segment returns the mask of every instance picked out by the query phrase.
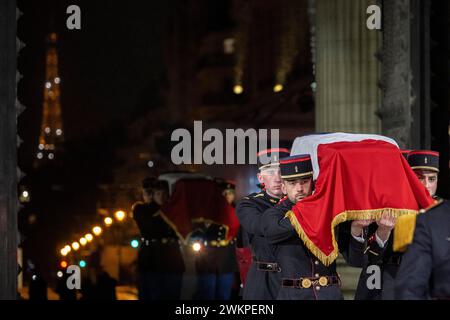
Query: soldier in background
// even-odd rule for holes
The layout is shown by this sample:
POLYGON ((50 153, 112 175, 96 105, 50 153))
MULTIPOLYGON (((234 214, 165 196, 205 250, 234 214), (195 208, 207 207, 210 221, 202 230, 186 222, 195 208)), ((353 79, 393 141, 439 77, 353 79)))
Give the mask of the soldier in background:
MULTIPOLYGON (((226 230, 227 226, 205 220, 199 220, 194 222, 194 231, 191 236, 191 241, 198 241, 202 249, 194 253, 196 255, 195 262, 197 281, 197 290, 194 297, 201 300, 230 300, 236 272, 238 270, 234 248, 236 239, 226 242, 226 230)), ((234 207, 235 184, 221 179, 215 179, 228 203, 234 207)))
MULTIPOLYGON (((380 232, 376 224, 371 224, 362 235, 360 239, 364 238, 367 244, 365 251, 367 255, 368 263, 362 270, 355 297, 355 299, 362 300, 391 300, 395 298, 395 281, 399 268, 402 263, 404 252, 393 251, 393 232, 386 241, 381 241, 377 236, 380 232), (369 275, 366 268, 371 265, 379 266, 381 271, 381 288, 368 288, 367 282, 369 275)), ((438 180, 437 175, 439 171, 439 153, 426 150, 415 150, 407 152, 407 160, 410 166, 416 174, 418 178, 427 189, 431 196, 436 199, 437 184, 438 180)))
POLYGON ((139 287, 139 300, 151 300, 166 299, 177 300, 180 298, 182 282, 182 275, 185 269, 184 263, 180 249, 180 243, 178 237, 172 227, 168 225, 159 212, 160 207, 168 200, 168 185, 166 181, 158 180, 152 178, 148 178, 143 181, 143 197, 145 202, 139 202, 133 205, 133 216, 137 224, 141 234, 141 242, 138 257, 139 287))
POLYGON ((254 193, 245 197, 237 203, 236 211, 242 230, 242 237, 251 246, 253 257, 249 270, 244 283, 243 294, 243 300, 272 300, 276 298, 280 284, 280 271, 273 254, 273 247, 269 244, 260 230, 260 220, 263 212, 275 205, 283 195, 281 188, 281 180, 279 166, 279 158, 289 156, 289 150, 282 148, 264 150, 258 153, 259 172, 257 175, 259 182, 263 185, 264 189, 262 192, 254 193), (271 162, 264 161, 269 158, 271 162))
POLYGON ((436 200, 440 199, 436 194, 438 182, 439 164, 439 153, 437 152, 426 150, 415 150, 408 153, 408 162, 420 181, 426 188, 432 197, 436 200))

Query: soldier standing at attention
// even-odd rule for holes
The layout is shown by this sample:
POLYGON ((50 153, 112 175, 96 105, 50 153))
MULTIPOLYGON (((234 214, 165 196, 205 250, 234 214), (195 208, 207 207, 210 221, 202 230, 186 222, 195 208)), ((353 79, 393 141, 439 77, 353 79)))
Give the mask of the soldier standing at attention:
POLYGON ((251 194, 245 197, 237 204, 236 211, 244 236, 248 241, 251 247, 253 258, 246 279, 243 290, 243 300, 272 300, 276 298, 280 284, 280 271, 278 266, 275 262, 272 248, 267 242, 260 230, 259 224, 261 216, 265 210, 274 206, 283 195, 281 188, 281 181, 279 167, 279 158, 289 156, 289 151, 285 148, 264 150, 258 153, 259 172, 257 178, 264 188, 262 192, 251 194), (264 161, 269 158, 271 162, 264 161))
POLYGON ((143 181, 143 196, 145 203, 139 202, 133 205, 133 217, 137 224, 141 234, 141 242, 138 257, 139 287, 139 300, 155 300, 164 299, 177 300, 180 298, 182 282, 182 276, 185 268, 180 249, 180 242, 174 230, 168 225, 159 212, 160 207, 167 201, 168 195, 168 186, 166 181, 158 180, 152 178, 148 178, 143 181))

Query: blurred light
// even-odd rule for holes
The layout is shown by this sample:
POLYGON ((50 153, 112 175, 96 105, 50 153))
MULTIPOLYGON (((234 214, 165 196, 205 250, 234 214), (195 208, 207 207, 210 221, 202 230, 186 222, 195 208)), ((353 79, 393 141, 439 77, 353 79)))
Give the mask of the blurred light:
POLYGON ((80 247, 79 243, 77 242, 73 242, 72 245, 73 250, 77 251, 80 247))
POLYGON ((201 249, 201 244, 199 242, 195 242, 194 244, 193 242, 192 248, 195 252, 199 252, 201 249))
POLYGON ((51 82, 49 82, 47 81, 45 85, 46 88, 49 89, 51 88, 51 82))
POLYGON ((94 234, 94 235, 99 236, 102 232, 102 228, 98 226, 95 226, 92 230, 94 234))
POLYGON ((231 38, 226 38, 228 39, 224 39, 223 43, 224 51, 225 54, 230 54, 234 53, 235 49, 234 45, 235 43, 235 39, 231 38))
POLYGON ((65 260, 61 261, 60 265, 62 268, 66 268, 68 265, 67 261, 63 261, 65 260))
POLYGON ((44 145, 43 144, 39 144, 39 149, 42 150, 44 149, 44 145))
POLYGON ((273 91, 275 92, 279 92, 283 90, 283 85, 279 84, 277 84, 273 87, 273 91))
POLYGON ((54 80, 55 84, 59 84, 60 82, 60 78, 58 77, 57 76, 54 80))
POLYGON ((86 267, 86 262, 83 260, 82 259, 79 263, 79 266, 82 268, 86 267))
POLYGON ((54 159, 54 154, 53 153, 49 153, 48 156, 48 157, 50 160, 54 159))
POLYGON ((233 89, 233 92, 238 95, 242 93, 243 91, 243 87, 240 85, 235 85, 233 89))
POLYGON ((152 162, 151 160, 147 162, 147 166, 150 168, 152 168, 154 164, 153 161, 152 162))
POLYGON ((110 226, 113 222, 112 218, 111 217, 107 217, 104 219, 104 223, 108 226, 110 226))
POLYGON ((49 127, 47 127, 44 129, 45 133, 49 134, 51 132, 51 128, 49 127))
POLYGON ((64 277, 63 276, 63 272, 62 271, 58 271, 57 273, 57 277, 60 278, 64 277))
POLYGON ((126 215, 126 213, 124 211, 120 210, 118 211, 116 211, 115 214, 115 218, 119 221, 123 221, 125 219, 126 215))
POLYGON ((61 129, 57 129, 56 131, 56 135, 59 136, 62 134, 62 130, 61 129))
POLYGON ((67 244, 64 248, 64 249, 68 254, 71 250, 71 247, 68 245, 67 244))
POLYGON ((32 279, 34 282, 37 278, 37 276, 35 275, 34 276, 33 274, 32 279))
POLYGON ((38 160, 39 159, 42 159, 43 157, 43 155, 40 151, 37 155, 38 160))
POLYGON ((90 242, 94 239, 93 238, 92 234, 89 233, 85 235, 84 238, 89 242, 90 242))
POLYGON ((316 82, 312 82, 311 87, 313 91, 316 91, 317 87, 317 83, 316 82))
POLYGON ((139 244, 138 240, 135 239, 130 242, 131 247, 136 248, 140 245, 139 244))
POLYGON ((29 196, 29 192, 25 190, 25 191, 22 192, 22 196, 25 198, 28 198, 29 196))
POLYGON ((87 240, 83 237, 81 239, 80 237, 79 243, 83 246, 85 246, 87 244, 87 240))
POLYGON ((62 256, 66 256, 68 253, 68 251, 64 248, 60 250, 60 252, 62 256))

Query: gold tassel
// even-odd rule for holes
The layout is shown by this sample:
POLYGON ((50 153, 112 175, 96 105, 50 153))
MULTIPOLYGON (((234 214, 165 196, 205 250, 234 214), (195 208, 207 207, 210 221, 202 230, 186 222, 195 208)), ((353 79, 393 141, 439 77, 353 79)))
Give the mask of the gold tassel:
POLYGON ((394 235, 393 250, 397 252, 404 252, 409 244, 411 244, 413 240, 413 236, 415 228, 416 220, 416 215, 405 215, 398 218, 394 230, 394 235))
POLYGON ((318 258, 324 265, 329 266, 335 261, 339 253, 339 250, 337 242, 335 238, 334 230, 337 225, 348 220, 359 220, 363 219, 368 220, 376 220, 380 219, 383 213, 387 211, 390 216, 397 218, 408 215, 414 216, 418 213, 416 210, 388 208, 382 208, 380 209, 358 210, 349 210, 342 212, 334 217, 331 224, 333 251, 327 256, 310 240, 300 225, 293 211, 288 211, 285 216, 288 217, 295 230, 310 252, 318 258))

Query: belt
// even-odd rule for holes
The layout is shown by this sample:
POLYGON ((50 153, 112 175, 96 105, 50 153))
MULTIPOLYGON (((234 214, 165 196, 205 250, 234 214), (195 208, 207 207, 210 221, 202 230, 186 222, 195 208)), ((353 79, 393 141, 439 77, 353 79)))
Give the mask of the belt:
POLYGON ((281 272, 281 268, 279 267, 277 263, 271 262, 264 262, 254 261, 254 262, 256 265, 258 271, 275 272, 281 272))
POLYGON ((324 287, 332 285, 341 285, 341 279, 337 276, 322 276, 318 277, 304 277, 297 279, 282 279, 282 287, 289 288, 294 288, 305 289, 309 288, 313 286, 317 286, 324 287))
POLYGON ((153 245, 156 244, 174 244, 174 243, 178 244, 179 242, 179 240, 175 238, 169 238, 153 239, 149 239, 141 238, 141 241, 142 245, 147 246, 153 245))
POLYGON ((393 255, 389 257, 386 263, 391 265, 395 265, 399 266, 401 263, 402 259, 402 255, 393 255))

